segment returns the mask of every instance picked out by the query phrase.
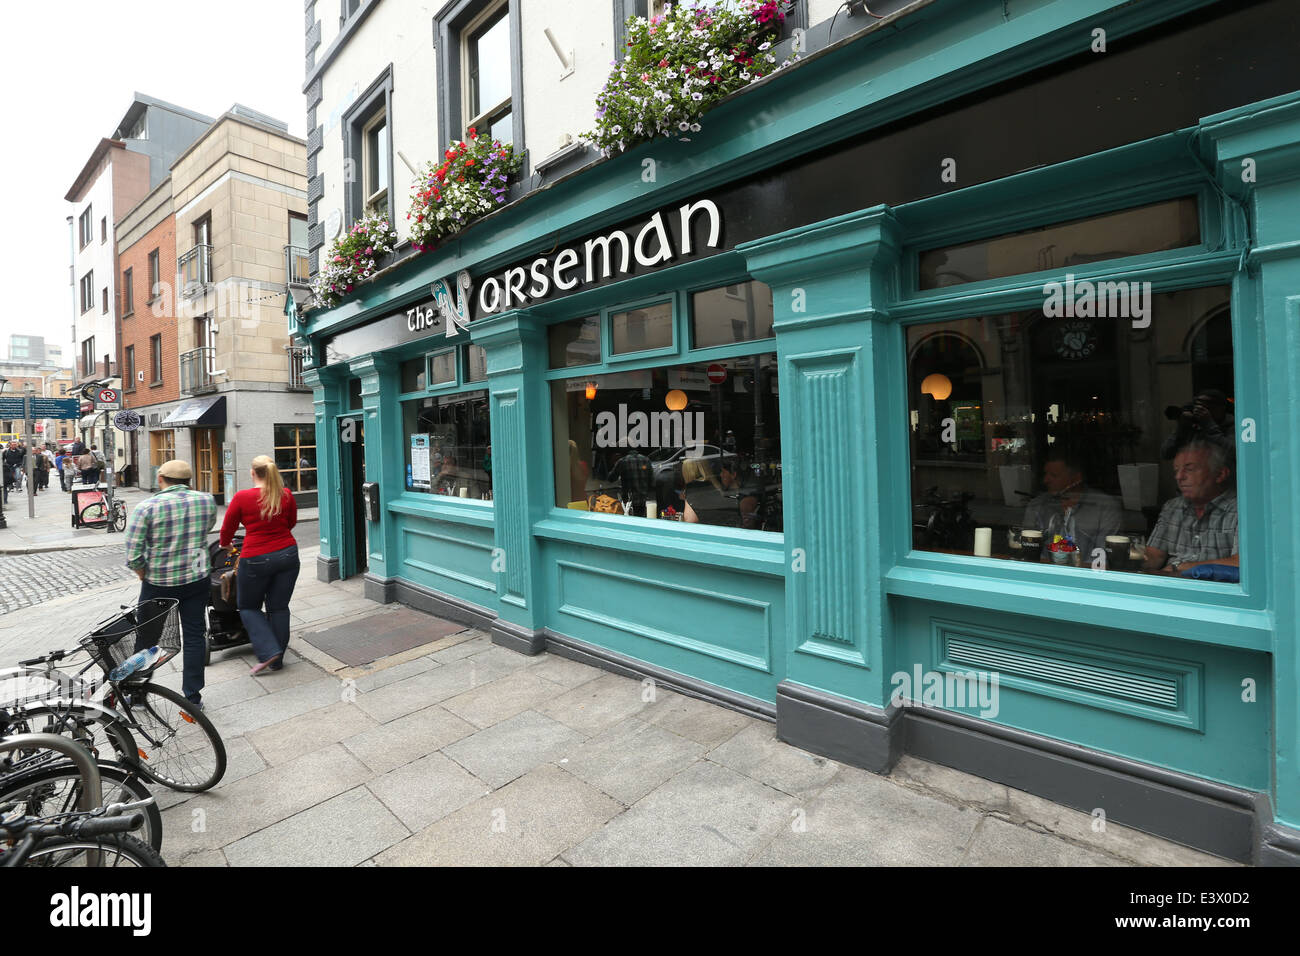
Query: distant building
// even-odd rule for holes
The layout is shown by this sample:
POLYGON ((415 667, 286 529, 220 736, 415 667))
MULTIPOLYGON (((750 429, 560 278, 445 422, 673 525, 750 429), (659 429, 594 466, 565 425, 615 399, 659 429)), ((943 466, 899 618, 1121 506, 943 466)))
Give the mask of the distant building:
MULTIPOLYGON (((111 138, 101 138, 64 198, 72 205, 69 211, 73 297, 72 338, 77 352, 75 369, 78 380, 105 379, 120 386, 117 341, 118 283, 115 225, 122 213, 136 205, 167 173, 167 166, 213 121, 208 117, 137 93, 111 138)), ((88 443, 104 443, 104 417, 86 415, 81 424, 88 443)), ((120 467, 125 457, 120 448, 112 466, 120 467)))

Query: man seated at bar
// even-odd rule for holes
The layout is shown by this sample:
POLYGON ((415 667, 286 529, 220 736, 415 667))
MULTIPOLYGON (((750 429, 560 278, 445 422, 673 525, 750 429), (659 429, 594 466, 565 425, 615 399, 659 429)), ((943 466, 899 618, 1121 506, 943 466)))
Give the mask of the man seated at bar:
POLYGON ((1221 442, 1195 438, 1180 449, 1174 459, 1174 476, 1181 495, 1166 502, 1148 540, 1143 570, 1148 572, 1180 575, 1192 568, 1206 564, 1239 566, 1237 500, 1227 448, 1221 442))
POLYGON ((1026 509, 1022 527, 1044 532, 1042 560, 1051 561, 1049 549, 1054 533, 1070 537, 1080 553, 1082 564, 1090 563, 1093 549, 1104 545, 1106 537, 1119 531, 1122 519, 1120 505, 1114 497, 1088 487, 1085 481, 1082 462, 1073 452, 1053 451, 1048 454, 1043 471, 1043 482, 1046 492, 1031 500, 1026 509))

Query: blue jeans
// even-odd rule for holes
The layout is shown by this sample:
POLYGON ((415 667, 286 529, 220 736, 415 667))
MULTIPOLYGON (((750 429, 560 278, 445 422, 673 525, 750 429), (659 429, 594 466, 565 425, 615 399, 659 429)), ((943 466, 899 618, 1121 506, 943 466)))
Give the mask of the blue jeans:
MULTIPOLYGON (((183 673, 182 692, 185 697, 196 704, 201 702, 201 692, 204 686, 206 611, 209 598, 210 579, 206 576, 188 584, 179 586, 158 586, 147 581, 141 582, 140 602, 155 598, 173 598, 178 599, 183 638, 183 673)), ((136 651, 141 650, 140 643, 149 639, 146 635, 138 634, 136 651)))
POLYGON ((279 551, 240 559, 237 580, 237 605, 240 616, 259 661, 266 661, 285 652, 290 639, 290 618, 289 605, 300 569, 298 548, 294 545, 279 551))

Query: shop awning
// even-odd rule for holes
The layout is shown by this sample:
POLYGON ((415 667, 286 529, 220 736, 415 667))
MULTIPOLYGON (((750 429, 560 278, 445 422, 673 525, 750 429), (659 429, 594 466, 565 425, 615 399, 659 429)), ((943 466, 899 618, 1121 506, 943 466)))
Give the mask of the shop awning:
POLYGON ((79 427, 83 430, 88 430, 96 427, 99 422, 102 413, 94 413, 83 416, 80 420, 79 427))
POLYGON ((158 428, 217 427, 226 425, 226 396, 212 396, 187 401, 178 406, 159 424, 158 428))

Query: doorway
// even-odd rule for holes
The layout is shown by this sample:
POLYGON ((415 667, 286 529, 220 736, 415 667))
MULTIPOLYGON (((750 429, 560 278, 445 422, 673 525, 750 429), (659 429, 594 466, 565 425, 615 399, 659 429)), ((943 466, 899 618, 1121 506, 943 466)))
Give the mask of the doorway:
POLYGON ((340 577, 347 578, 368 570, 368 528, 362 496, 362 485, 366 482, 364 440, 364 417, 359 414, 339 419, 340 468, 342 495, 342 546, 340 550, 340 577))
POLYGON ((193 488, 212 494, 218 503, 222 503, 224 496, 221 469, 221 429, 195 428, 193 432, 194 449, 193 488))

